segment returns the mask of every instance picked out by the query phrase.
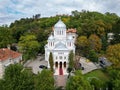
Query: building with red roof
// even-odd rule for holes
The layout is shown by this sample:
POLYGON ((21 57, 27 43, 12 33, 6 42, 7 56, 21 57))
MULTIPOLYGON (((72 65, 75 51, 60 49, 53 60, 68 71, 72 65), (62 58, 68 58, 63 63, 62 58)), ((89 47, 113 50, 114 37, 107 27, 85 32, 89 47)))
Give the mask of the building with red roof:
POLYGON ((0 49, 0 77, 1 79, 4 73, 5 67, 9 66, 11 64, 19 63, 22 59, 22 54, 14 51, 7 48, 4 48, 0 49))

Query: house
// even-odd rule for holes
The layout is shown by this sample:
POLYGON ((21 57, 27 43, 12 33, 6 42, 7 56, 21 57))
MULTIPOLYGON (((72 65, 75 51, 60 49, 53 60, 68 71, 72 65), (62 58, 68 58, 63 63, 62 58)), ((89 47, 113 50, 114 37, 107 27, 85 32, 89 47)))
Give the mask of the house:
POLYGON ((68 61, 70 51, 73 51, 74 55, 75 53, 75 43, 74 45, 75 40, 75 36, 76 30, 72 29, 67 31, 66 26, 60 18, 59 21, 55 24, 53 28, 53 32, 51 34, 48 38, 48 42, 45 46, 45 59, 48 63, 48 68, 50 68, 49 59, 50 52, 51 52, 53 56, 53 60, 54 64, 53 66, 54 70, 54 75, 68 75, 67 70, 69 62, 69 59, 68 61), (72 34, 73 32, 74 34, 72 34))
POLYGON ((0 49, 0 77, 1 79, 4 73, 5 67, 9 66, 11 64, 19 63, 22 59, 22 54, 14 51, 7 48, 4 48, 0 49))

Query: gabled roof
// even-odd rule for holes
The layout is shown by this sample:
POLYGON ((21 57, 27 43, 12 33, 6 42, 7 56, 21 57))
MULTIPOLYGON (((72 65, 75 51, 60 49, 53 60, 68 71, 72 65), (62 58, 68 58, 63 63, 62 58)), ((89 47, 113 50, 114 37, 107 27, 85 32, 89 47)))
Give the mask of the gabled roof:
POLYGON ((10 58, 14 59, 22 55, 22 54, 14 51, 6 48, 2 48, 1 50, 0 48, 0 61, 2 61, 6 60, 10 58))
POLYGON ((68 49, 65 44, 64 44, 61 42, 60 42, 56 44, 54 50, 68 50, 68 49))

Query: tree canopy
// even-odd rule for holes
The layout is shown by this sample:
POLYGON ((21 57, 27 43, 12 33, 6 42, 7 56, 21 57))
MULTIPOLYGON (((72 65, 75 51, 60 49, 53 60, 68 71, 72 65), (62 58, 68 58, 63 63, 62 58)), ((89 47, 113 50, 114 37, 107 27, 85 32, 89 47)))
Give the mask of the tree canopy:
POLYGON ((92 90, 92 88, 90 84, 83 76, 80 71, 76 71, 75 74, 75 76, 71 76, 67 82, 66 89, 67 90, 92 90))
POLYGON ((35 90, 54 90, 55 89, 54 85, 54 81, 53 74, 50 70, 43 69, 45 70, 41 70, 43 71, 37 75, 35 79, 36 83, 35 84, 35 90))
POLYGON ((34 58, 37 54, 39 50, 39 45, 38 41, 37 41, 35 36, 33 35, 25 35, 27 36, 22 36, 21 35, 20 40, 18 44, 20 48, 20 50, 23 54, 24 52, 24 59, 26 60, 27 59, 34 58))
POLYGON ((115 44, 117 45, 110 45, 107 50, 107 54, 108 60, 110 60, 114 66, 114 67, 119 68, 120 68, 120 44, 115 44))
POLYGON ((25 89, 29 90, 27 89, 32 90, 34 87, 34 83, 33 76, 32 72, 29 71, 23 68, 23 66, 19 64, 16 64, 12 65, 12 64, 5 69, 5 73, 2 80, 0 82, 2 82, 2 86, 4 86, 0 88, 3 88, 0 90, 27 90, 25 89))
POLYGON ((53 66, 54 65, 52 52, 50 52, 49 59, 50 68, 52 72, 54 71, 53 66))

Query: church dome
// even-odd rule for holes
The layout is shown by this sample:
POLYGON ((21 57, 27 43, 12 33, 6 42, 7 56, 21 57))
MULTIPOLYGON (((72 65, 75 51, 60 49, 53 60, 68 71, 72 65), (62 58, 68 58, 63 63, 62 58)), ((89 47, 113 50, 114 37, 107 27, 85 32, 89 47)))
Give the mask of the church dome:
POLYGON ((53 40, 54 39, 53 35, 50 35, 48 39, 49 40, 53 40))
POLYGON ((59 27, 66 28, 66 26, 63 22, 62 20, 61 22, 61 18, 54 26, 55 27, 59 27))

